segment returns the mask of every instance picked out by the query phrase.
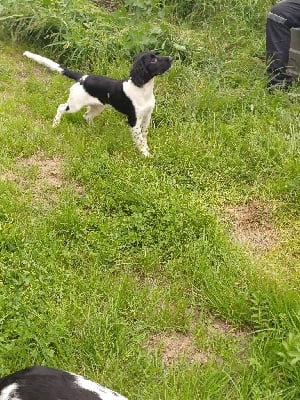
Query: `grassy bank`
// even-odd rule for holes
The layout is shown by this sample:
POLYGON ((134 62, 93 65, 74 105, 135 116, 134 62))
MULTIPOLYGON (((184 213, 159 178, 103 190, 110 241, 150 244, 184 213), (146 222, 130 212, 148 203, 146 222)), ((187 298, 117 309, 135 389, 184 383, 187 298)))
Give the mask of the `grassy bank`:
POLYGON ((144 17, 132 21, 127 14, 137 12, 135 2, 127 2, 127 7, 109 11, 78 0, 69 9, 66 2, 27 2, 22 6, 6 1, 2 14, 0 74, 0 179, 1 375, 32 364, 46 364, 83 374, 119 391, 131 399, 294 399, 299 397, 299 270, 299 108, 296 87, 291 94, 279 93, 270 96, 265 89, 264 42, 264 20, 268 5, 257 2, 242 3, 225 0, 221 11, 215 1, 210 9, 184 9, 170 0, 162 10, 155 1, 150 11, 145 5, 138 10, 144 17), (88 127, 80 114, 66 116, 57 130, 50 127, 58 104, 65 101, 70 82, 23 58, 24 49, 35 50, 69 66, 126 78, 133 55, 142 47, 156 48, 175 57, 174 66, 168 74, 156 79, 156 106, 149 135, 152 157, 144 160, 134 148, 124 118, 110 109, 88 127))

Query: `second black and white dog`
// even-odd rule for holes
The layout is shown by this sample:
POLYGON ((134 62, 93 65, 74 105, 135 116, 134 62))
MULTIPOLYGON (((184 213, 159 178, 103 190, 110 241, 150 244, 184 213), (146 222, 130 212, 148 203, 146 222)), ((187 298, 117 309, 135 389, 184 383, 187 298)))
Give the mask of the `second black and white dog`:
POLYGON ((137 56, 135 60, 128 79, 119 80, 99 75, 86 75, 82 73, 72 71, 45 57, 26 51, 23 55, 48 68, 76 81, 70 89, 69 97, 66 103, 59 105, 56 115, 53 122, 54 127, 58 125, 63 114, 68 113, 74 113, 78 111, 83 107, 87 107, 84 117, 88 123, 92 122, 94 118, 102 112, 106 105, 110 105, 120 112, 126 115, 130 126, 133 140, 135 144, 144 156, 149 156, 149 150, 147 142, 147 130, 151 119, 151 115, 155 105, 155 99, 153 91, 154 87, 154 77, 162 74, 168 70, 172 64, 172 57, 168 56, 159 56, 152 52, 144 52, 137 56))
POLYGON ((0 400, 129 400, 116 392, 100 385, 95 382, 78 375, 65 371, 42 366, 33 366, 4 377, 0 379, 0 400))

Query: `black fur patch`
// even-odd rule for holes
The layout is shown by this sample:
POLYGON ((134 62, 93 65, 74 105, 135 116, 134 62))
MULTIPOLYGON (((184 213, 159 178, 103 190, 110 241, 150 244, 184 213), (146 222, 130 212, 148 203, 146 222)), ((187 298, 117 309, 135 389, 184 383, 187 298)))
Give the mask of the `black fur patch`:
MULTIPOLYGON (((101 400, 101 394, 80 387, 76 382, 77 376, 65 371, 55 369, 41 366, 33 366, 17 372, 0 379, 0 396, 2 390, 12 384, 17 384, 18 388, 14 394, 19 400, 101 400)), ((117 393, 110 391, 116 400, 123 397, 117 393)), ((107 398, 107 393, 103 394, 103 398, 107 398)), ((102 388, 100 385, 99 389, 100 393, 102 388)))

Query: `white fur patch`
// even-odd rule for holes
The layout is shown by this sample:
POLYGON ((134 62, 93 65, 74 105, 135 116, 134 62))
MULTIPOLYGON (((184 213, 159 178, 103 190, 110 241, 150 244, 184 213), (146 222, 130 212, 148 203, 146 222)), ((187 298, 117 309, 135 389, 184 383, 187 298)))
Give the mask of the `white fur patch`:
MULTIPOLYGON (((70 91, 69 97, 67 103, 62 104, 58 107, 57 112, 54 118, 53 123, 53 127, 56 127, 59 123, 63 114, 68 113, 74 113, 80 110, 81 108, 86 106, 89 107, 93 106, 102 107, 103 105, 97 98, 90 95, 86 92, 83 86, 78 82, 77 82, 71 86, 70 91)), ((87 116, 89 120, 90 119, 88 114, 87 116)), ((95 114, 96 116, 99 112, 95 114)))
POLYGON ((87 93, 83 86, 78 82, 76 82, 76 83, 72 85, 70 89, 70 93, 68 101, 70 108, 74 108, 78 110, 85 106, 102 105, 98 98, 92 96, 87 93))
POLYGON ((18 385, 16 382, 5 387, 0 393, 0 400, 20 400, 16 394, 17 388, 18 390, 18 385))
POLYGON ((25 56, 50 69, 50 70, 62 73, 64 69, 57 63, 45 57, 43 57, 37 54, 32 53, 28 51, 26 51, 22 54, 25 56))
POLYGON ((153 90, 154 88, 154 78, 141 87, 137 87, 130 79, 127 81, 123 82, 123 88, 124 92, 131 101, 135 109, 138 118, 138 114, 144 114, 148 113, 152 111, 155 105, 155 99, 153 90))
POLYGON ((128 400, 128 399, 121 395, 107 388, 100 385, 95 382, 88 380, 79 375, 74 375, 76 378, 76 384, 82 388, 93 392, 97 394, 101 400, 128 400))
POLYGON ((88 76, 89 75, 84 75, 80 78, 79 82, 82 83, 83 83, 88 76))

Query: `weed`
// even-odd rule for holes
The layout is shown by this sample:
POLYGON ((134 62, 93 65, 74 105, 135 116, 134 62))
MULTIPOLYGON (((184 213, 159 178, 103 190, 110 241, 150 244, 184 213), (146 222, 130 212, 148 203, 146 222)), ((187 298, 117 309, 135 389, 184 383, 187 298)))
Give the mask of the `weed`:
POLYGON ((110 11, 80 0, 71 3, 66 0, 13 1, 5 0, 1 9, 0 128, 0 241, 1 375, 31 364, 46 364, 83 374, 132 398, 183 399, 294 399, 299 397, 299 184, 299 135, 298 104, 283 92, 269 96, 265 90, 264 39, 264 16, 271 2, 225 0, 221 2, 128 1, 110 11), (107 110, 92 126, 86 126, 80 114, 67 116, 55 131, 51 127, 52 118, 69 89, 69 81, 23 59, 22 53, 30 45, 31 49, 81 70, 96 70, 118 77, 126 76, 133 55, 147 47, 175 55, 174 65, 168 74, 156 80, 156 108, 149 133, 153 157, 144 160, 136 153, 123 117, 107 110), (262 251, 253 250, 233 239, 232 230, 235 220, 230 216, 224 221, 225 210, 243 209, 243 221, 251 221, 253 227, 262 226, 270 216, 258 207, 262 204, 272 204, 272 227, 281 234, 262 251))

